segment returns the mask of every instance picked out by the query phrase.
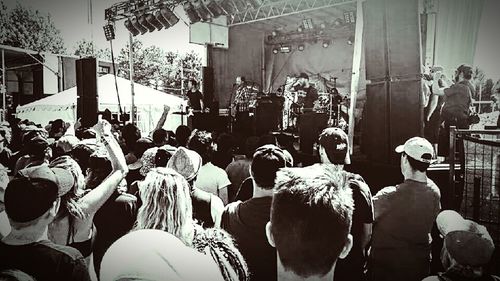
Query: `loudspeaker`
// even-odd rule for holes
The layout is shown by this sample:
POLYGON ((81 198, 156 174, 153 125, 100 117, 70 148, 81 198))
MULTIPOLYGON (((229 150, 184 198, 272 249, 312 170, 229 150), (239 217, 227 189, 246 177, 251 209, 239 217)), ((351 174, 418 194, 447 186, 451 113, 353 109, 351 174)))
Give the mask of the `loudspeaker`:
POLYGON ((95 58, 85 58, 76 60, 76 73, 77 95, 77 118, 81 118, 81 123, 83 127, 90 127, 97 123, 98 104, 97 87, 97 63, 95 58))
POLYGON ((213 68, 211 67, 203 67, 202 69, 203 97, 203 102, 205 106, 210 108, 210 110, 214 99, 214 77, 213 68))
POLYGON ((298 123, 300 142, 300 151, 303 153, 313 155, 313 147, 314 143, 318 140, 319 135, 323 129, 327 127, 328 119, 328 115, 324 113, 309 112, 301 114, 298 119, 298 123))
POLYGON ((395 147, 405 142, 408 138, 423 135, 423 113, 421 77, 421 50, 418 0, 372 0, 364 2, 365 17, 364 29, 365 39, 365 51, 367 86, 366 94, 367 98, 363 115, 362 142, 362 148, 369 160, 379 163, 395 165, 399 163, 399 157, 394 151, 395 147))
POLYGON ((280 123, 281 114, 279 104, 270 100, 267 102, 260 102, 256 109, 255 123, 256 131, 257 136, 261 136, 261 135, 269 133, 273 131, 277 131, 280 123))

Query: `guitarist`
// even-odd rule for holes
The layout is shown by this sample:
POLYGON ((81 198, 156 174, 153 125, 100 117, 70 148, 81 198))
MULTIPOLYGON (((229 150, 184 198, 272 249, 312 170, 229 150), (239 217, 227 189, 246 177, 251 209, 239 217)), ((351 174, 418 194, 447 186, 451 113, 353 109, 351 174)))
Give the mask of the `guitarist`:
POLYGON ((190 112, 189 116, 192 120, 191 123, 192 129, 200 129, 200 121, 201 116, 200 116, 203 111, 204 107, 203 101, 203 97, 202 93, 198 89, 198 85, 197 81, 193 79, 188 79, 188 90, 186 94, 188 101, 189 112, 190 112))

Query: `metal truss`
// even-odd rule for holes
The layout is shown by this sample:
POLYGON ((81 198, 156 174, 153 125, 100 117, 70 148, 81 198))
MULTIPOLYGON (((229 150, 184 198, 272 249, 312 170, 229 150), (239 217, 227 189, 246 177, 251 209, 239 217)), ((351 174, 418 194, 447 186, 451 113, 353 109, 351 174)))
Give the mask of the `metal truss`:
POLYGON ((126 1, 118 2, 105 10, 105 20, 109 22, 113 22, 128 18, 133 16, 138 13, 151 12, 159 9, 166 6, 172 9, 183 1, 177 0, 130 0, 126 1))
POLYGON ((342 4, 355 3, 357 0, 283 0, 279 1, 263 0, 261 6, 255 9, 248 5, 246 10, 235 13, 229 19, 229 26, 234 26, 249 23, 256 22, 279 17, 289 15, 301 13, 337 6, 342 4))

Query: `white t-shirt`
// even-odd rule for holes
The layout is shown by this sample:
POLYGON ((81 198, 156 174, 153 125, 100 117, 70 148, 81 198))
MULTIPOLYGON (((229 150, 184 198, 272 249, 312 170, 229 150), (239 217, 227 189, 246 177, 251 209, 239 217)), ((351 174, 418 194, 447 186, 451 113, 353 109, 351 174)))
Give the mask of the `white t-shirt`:
POLYGON ((209 162, 201 167, 198 173, 197 179, 195 183, 195 186, 200 189, 215 195, 219 197, 218 190, 226 187, 231 184, 227 174, 224 170, 216 166, 209 162))

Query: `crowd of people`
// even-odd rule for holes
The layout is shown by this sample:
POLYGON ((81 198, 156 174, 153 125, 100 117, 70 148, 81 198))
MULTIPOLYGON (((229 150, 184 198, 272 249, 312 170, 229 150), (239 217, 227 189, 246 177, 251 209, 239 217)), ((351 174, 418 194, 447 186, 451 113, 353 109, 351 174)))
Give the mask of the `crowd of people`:
POLYGON ((43 128, 32 122, 18 120, 0 125, 0 280, 221 280, 228 281, 263 280, 498 280, 486 270, 495 246, 485 227, 464 219, 454 211, 440 211, 440 189, 427 176, 426 172, 435 157, 435 149, 429 141, 420 137, 411 138, 394 150, 401 155, 402 183, 384 188, 373 196, 362 176, 345 171, 344 166, 350 164, 348 136, 339 128, 326 128, 318 138, 318 163, 309 166, 297 160, 293 147, 270 135, 248 137, 239 148, 231 135, 195 130, 180 125, 174 133, 161 129, 170 108, 167 107, 155 130, 146 137, 131 123, 120 128, 101 118, 91 129, 57 120, 43 128), (442 273, 431 272, 431 244, 431 229, 436 223, 443 239, 442 255, 432 257, 442 261, 442 273))

